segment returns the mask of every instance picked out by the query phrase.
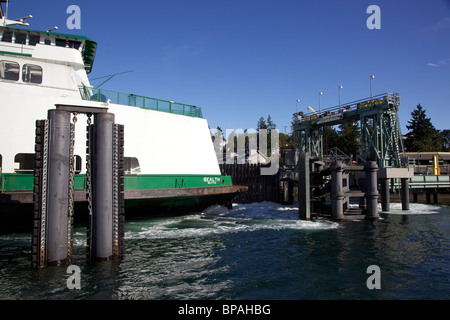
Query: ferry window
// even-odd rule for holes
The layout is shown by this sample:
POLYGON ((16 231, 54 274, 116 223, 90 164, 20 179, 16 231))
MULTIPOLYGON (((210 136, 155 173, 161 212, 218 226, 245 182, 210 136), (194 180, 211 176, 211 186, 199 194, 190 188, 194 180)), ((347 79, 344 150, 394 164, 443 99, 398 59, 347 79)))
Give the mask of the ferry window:
POLYGON ((29 35, 29 45, 34 46, 40 42, 40 36, 38 35, 29 35))
POLYGON ((12 35, 13 35, 12 31, 4 31, 2 38, 2 40, 0 41, 7 42, 12 42, 12 35))
MULTIPOLYGON (((17 173, 33 173, 34 171, 35 159, 35 153, 20 153, 15 156, 14 162, 19 163, 19 168, 14 170, 17 173)), ((81 157, 77 155, 75 155, 75 174, 80 174, 81 170, 81 157)))
POLYGON ((45 39, 44 42, 45 45, 51 45, 51 39, 45 39))
POLYGON ((64 39, 57 38, 55 42, 56 46, 62 47, 66 47, 66 40, 64 39))
POLYGON ((30 173, 34 172, 35 154, 33 153, 27 154, 29 153, 20 153, 15 156, 14 162, 19 163, 19 169, 15 169, 16 174, 17 173, 30 173))
POLYGON ((68 44, 69 48, 73 48, 78 50, 81 44, 81 42, 77 41, 68 41, 68 44))
POLYGON ((127 174, 140 174, 141 172, 139 161, 137 158, 133 157, 124 157, 124 173, 127 174))
POLYGON ((18 44, 26 44, 26 42, 27 34, 25 33, 17 33, 16 31, 15 36, 15 43, 18 44))
POLYGON ((19 80, 19 72, 20 68, 19 64, 15 62, 2 60, 1 62, 0 60, 0 79, 10 80, 17 81, 19 80))
POLYGON ((73 156, 75 157, 75 174, 80 174, 81 172, 81 168, 82 170, 81 165, 82 165, 81 161, 82 161, 80 156, 78 155, 73 156))
POLYGON ((37 65, 25 64, 23 67, 22 77, 22 81, 25 82, 41 84, 42 82, 43 72, 41 67, 37 65))

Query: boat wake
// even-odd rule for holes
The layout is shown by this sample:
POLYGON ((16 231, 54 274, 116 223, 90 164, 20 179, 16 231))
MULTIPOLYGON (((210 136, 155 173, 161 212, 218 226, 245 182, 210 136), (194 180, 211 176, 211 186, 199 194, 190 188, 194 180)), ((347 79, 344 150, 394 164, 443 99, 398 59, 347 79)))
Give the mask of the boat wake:
POLYGON ((325 220, 315 221, 303 221, 298 219, 298 207, 294 205, 281 205, 270 202, 260 202, 262 203, 240 204, 234 204, 230 210, 222 206, 214 206, 207 209, 201 213, 177 217, 162 218, 128 223, 125 238, 131 239, 142 238, 150 238, 154 239, 169 238, 192 237, 200 237, 215 234, 219 234, 241 232, 250 232, 267 229, 274 230, 284 230, 288 229, 297 230, 324 230, 338 228, 338 223, 325 220))

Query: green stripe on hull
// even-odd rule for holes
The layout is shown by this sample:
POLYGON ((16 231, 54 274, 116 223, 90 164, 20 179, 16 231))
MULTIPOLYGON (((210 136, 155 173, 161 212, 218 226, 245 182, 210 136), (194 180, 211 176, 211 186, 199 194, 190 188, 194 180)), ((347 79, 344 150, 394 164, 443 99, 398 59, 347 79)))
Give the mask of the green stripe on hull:
POLYGON ((188 175, 184 176, 176 175, 129 175, 124 178, 125 190, 148 189, 178 188, 204 187, 211 186, 231 185, 231 177, 228 176, 212 175, 207 176, 203 175, 188 175))
MULTIPOLYGON (((158 189, 173 188, 183 188, 225 186, 232 185, 231 176, 211 175, 175 175, 171 174, 165 175, 159 175, 143 174, 141 175, 126 175, 124 178, 124 190, 158 189)), ((22 191, 33 191, 33 174, 18 174, 2 173, 1 192, 22 191)), ((76 190, 81 190, 85 188, 86 180, 85 175, 75 175, 74 182, 74 186, 76 190)))

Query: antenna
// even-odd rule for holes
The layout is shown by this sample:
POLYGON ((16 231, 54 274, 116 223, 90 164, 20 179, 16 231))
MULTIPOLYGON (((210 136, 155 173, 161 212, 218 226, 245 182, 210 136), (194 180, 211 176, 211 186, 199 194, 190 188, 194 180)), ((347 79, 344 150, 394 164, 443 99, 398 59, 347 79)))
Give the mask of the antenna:
POLYGON ((95 88, 98 88, 108 81, 112 79, 115 76, 121 74, 133 72, 135 70, 128 70, 130 71, 121 72, 110 75, 99 77, 90 80, 92 81, 104 78, 108 78, 99 84, 100 85, 95 86, 95 88))
POLYGON ((5 1, 4 0, 0 0, 0 19, 3 19, 4 15, 3 11, 3 7, 2 7, 1 3, 5 1))
POLYGON ((54 27, 47 30, 45 31, 48 32, 52 32, 53 30, 57 30, 58 28, 59 27, 55 26, 54 27))

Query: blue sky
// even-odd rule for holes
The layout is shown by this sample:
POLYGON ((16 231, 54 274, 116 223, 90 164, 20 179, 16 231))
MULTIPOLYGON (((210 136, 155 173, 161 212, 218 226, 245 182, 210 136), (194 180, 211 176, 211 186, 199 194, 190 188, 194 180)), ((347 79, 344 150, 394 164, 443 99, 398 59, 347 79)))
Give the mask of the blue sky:
POLYGON ((339 1, 259 0, 172 0, 156 1, 12 0, 10 4, 9 17, 15 19, 29 14, 33 15, 30 28, 44 30, 58 25, 58 32, 84 35, 98 42, 98 49, 91 78, 131 70, 135 71, 112 78, 102 88, 128 93, 133 93, 200 106, 211 128, 219 126, 224 129, 255 128, 260 117, 270 115, 281 132, 289 132, 292 115, 296 110, 296 100, 300 98, 299 111, 306 111, 307 105, 318 108, 318 92, 322 91, 321 108, 338 105, 338 86, 342 84, 341 97, 342 103, 370 96, 369 74, 374 74, 373 93, 399 92, 401 99, 399 115, 403 133, 407 132, 406 125, 412 111, 419 102, 423 106, 437 129, 450 129, 450 0, 413 1, 399 0, 343 0, 339 1), (68 30, 66 23, 70 15, 66 13, 67 6, 77 4, 81 10, 81 30, 68 30), (367 29, 366 22, 370 15, 365 12, 369 5, 379 5, 381 12, 381 29, 367 29))

